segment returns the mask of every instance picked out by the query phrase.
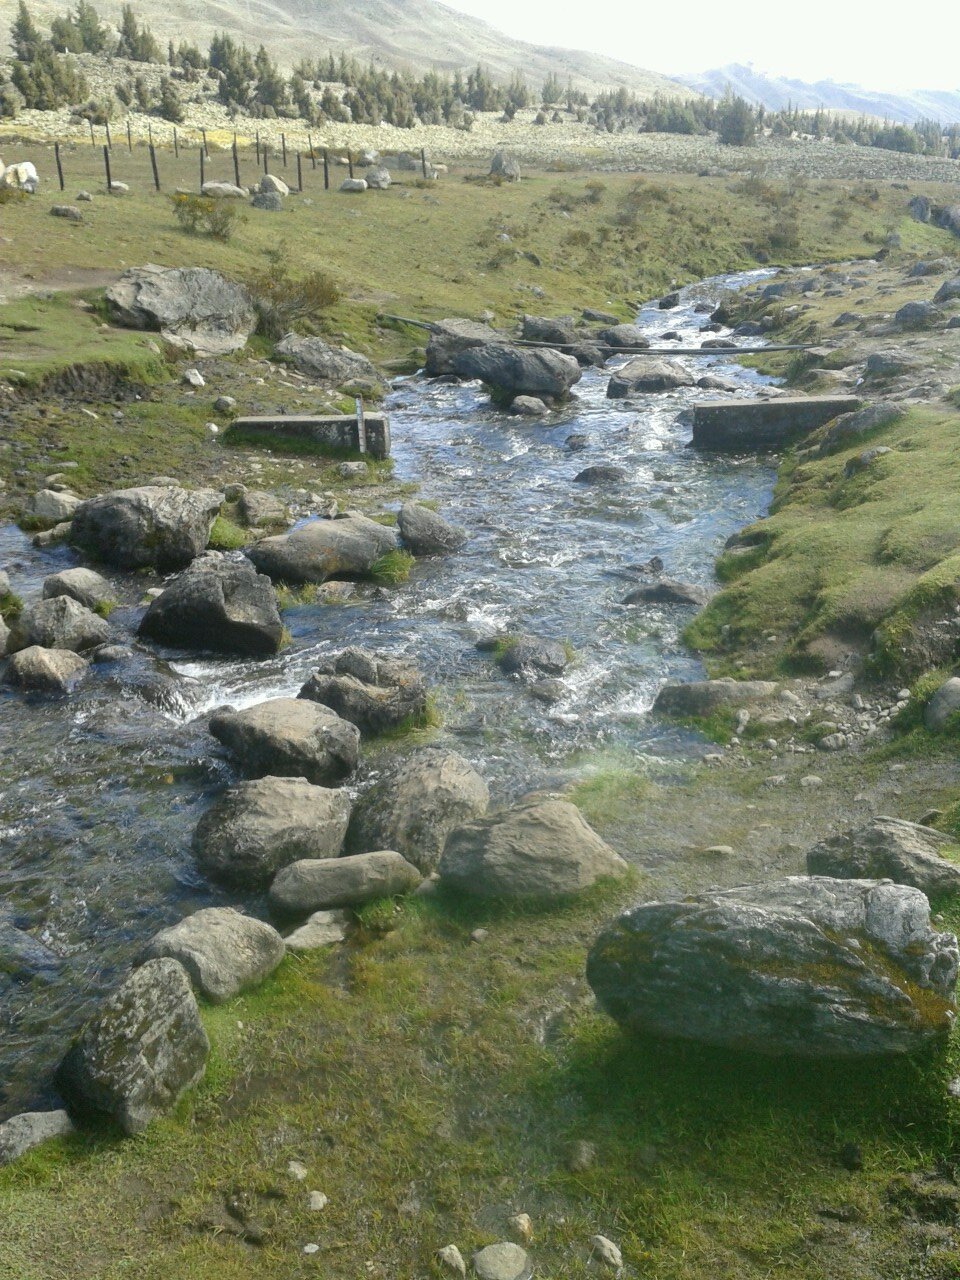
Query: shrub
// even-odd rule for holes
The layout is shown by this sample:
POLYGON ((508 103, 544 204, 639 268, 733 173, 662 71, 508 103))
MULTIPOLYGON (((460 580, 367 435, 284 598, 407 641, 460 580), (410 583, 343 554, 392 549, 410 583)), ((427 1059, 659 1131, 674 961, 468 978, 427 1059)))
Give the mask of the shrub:
POLYGON ((316 269, 301 277, 292 277, 287 266, 277 261, 278 255, 272 255, 275 264, 269 269, 259 272, 249 279, 247 283, 259 317, 258 330, 263 336, 277 340, 293 329, 315 326, 323 312, 340 300, 340 291, 334 279, 322 269, 316 269))
POLYGON ((231 201, 221 201, 187 193, 178 192, 171 197, 174 213, 182 230, 191 235, 207 234, 221 241, 229 241, 235 224, 242 216, 240 210, 231 201))

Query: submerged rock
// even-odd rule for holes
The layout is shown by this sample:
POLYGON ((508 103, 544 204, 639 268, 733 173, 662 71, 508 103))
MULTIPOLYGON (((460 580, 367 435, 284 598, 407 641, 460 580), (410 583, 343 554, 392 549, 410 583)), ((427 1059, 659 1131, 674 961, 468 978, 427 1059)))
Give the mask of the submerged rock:
POLYGON ((552 399, 564 399, 581 377, 581 368, 576 359, 564 353, 549 349, 521 348, 501 342, 480 347, 474 347, 461 352, 454 361, 454 373, 465 379, 478 379, 493 390, 496 395, 508 401, 518 396, 548 397, 552 399))
POLYGON ((954 896, 960 892, 960 865, 943 858, 942 851, 956 843, 947 836, 931 828, 889 817, 879 816, 863 827, 848 831, 820 842, 806 854, 807 870, 812 875, 828 876, 847 879, 889 879, 898 884, 913 886, 929 897, 954 896))
POLYGON ((660 392, 694 384, 694 376, 677 360, 638 357, 614 372, 609 380, 607 391, 607 398, 624 398, 635 394, 660 392))
POLYGON ((622 1025, 637 1032, 764 1054, 809 1057, 858 1057, 907 1053, 944 1038, 954 1022, 957 970, 960 957, 955 936, 931 930, 929 904, 918 889, 880 881, 801 876, 673 901, 645 903, 626 912, 599 936, 588 957, 587 978, 603 1008, 622 1025))
POLYGON ((320 909, 354 906, 379 898, 406 893, 416 888, 421 880, 420 872, 395 851, 376 851, 330 859, 298 861, 279 871, 270 888, 270 901, 273 908, 283 914, 308 914, 320 909))
POLYGON ((274 971, 285 955, 285 945, 278 932, 268 924, 244 915, 229 907, 202 909, 155 935, 145 947, 144 956, 149 959, 168 957, 182 964, 197 991, 213 1003, 222 1003, 243 990, 260 984, 274 971))
POLYGON ((626 605, 643 604, 672 604, 702 606, 707 603, 710 594, 704 589, 695 585, 664 578, 654 583, 646 584, 635 589, 626 595, 621 603, 626 605))
POLYGON ((139 625, 140 635, 167 646, 253 656, 268 656, 277 652, 282 644, 283 628, 272 583, 268 577, 257 573, 248 562, 201 557, 165 588, 151 604, 139 625))
POLYGON ((387 766, 381 778, 355 802, 347 834, 347 848, 356 853, 371 848, 395 849, 426 875, 436 867, 448 837, 455 828, 486 813, 489 802, 489 792, 486 782, 467 760, 455 752, 427 747, 387 766))
POLYGON ((563 800, 531 796, 509 809, 460 826, 449 835, 438 868, 443 884, 481 898, 556 898, 580 892, 604 877, 622 877, 628 871, 627 863, 594 832, 574 805, 563 800))
POLYGON ((450 523, 431 509, 414 502, 407 502, 402 505, 398 518, 398 526, 403 543, 414 556, 436 556, 450 554, 460 549, 466 540, 466 532, 450 523))
POLYGON ((325 705, 365 733, 375 734, 410 723, 422 722, 427 707, 427 692, 423 677, 414 665, 404 660, 377 654, 352 646, 322 665, 301 689, 298 697, 325 705))
POLYGON ((173 485, 142 487, 115 491, 82 503, 73 514, 71 540, 98 560, 129 570, 153 566, 164 572, 182 569, 206 548, 214 519, 224 502, 223 494, 210 490, 191 491, 173 485))
POLYGON ((247 891, 265 890, 279 869, 297 860, 336 857, 341 852, 351 812, 350 800, 343 791, 316 786, 302 778, 268 777, 238 782, 218 797, 196 826, 191 844, 200 869, 216 881, 247 891))
POLYGON ((58 1069, 57 1082, 62 1093, 75 1109, 110 1115, 127 1135, 142 1132, 153 1119, 170 1112, 184 1091, 201 1080, 210 1048, 186 971, 179 962, 166 958, 149 961, 130 975, 96 1012, 58 1069))
POLYGON ((210 721, 210 732, 234 754, 243 772, 254 778, 267 775, 303 777, 317 784, 339 781, 355 770, 359 752, 359 730, 326 707, 303 699, 280 698, 266 701, 241 711, 226 708, 215 712, 210 721))
POLYGON ((322 583, 332 577, 360 577, 368 575, 379 558, 398 547, 396 530, 354 513, 339 518, 315 520, 288 533, 263 539, 250 548, 248 555, 256 568, 274 580, 297 584, 322 583))

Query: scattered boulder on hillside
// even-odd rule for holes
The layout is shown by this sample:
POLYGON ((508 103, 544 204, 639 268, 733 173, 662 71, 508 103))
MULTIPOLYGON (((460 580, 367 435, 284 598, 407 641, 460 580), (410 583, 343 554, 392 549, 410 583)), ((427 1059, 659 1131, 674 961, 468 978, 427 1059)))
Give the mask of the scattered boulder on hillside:
POLYGON ((9 189, 19 190, 27 194, 35 194, 39 187, 40 181, 36 167, 32 162, 24 161, 7 166, 0 171, 0 186, 9 189))
POLYGON ((683 365, 674 360, 640 357, 630 361, 611 375, 607 389, 607 398, 624 398, 635 394, 656 393, 694 384, 694 377, 683 365))
POLYGON ((5 683, 27 690, 50 693, 65 694, 72 690, 89 668, 89 662, 78 654, 68 650, 50 649, 34 645, 17 652, 9 659, 4 677, 5 683))
POLYGON ((352 646, 322 664, 301 689, 298 697, 324 705, 357 727, 364 734, 376 734, 402 725, 421 723, 427 708, 427 692, 423 676, 412 663, 352 646))
POLYGON ((551 318, 524 314, 521 323, 522 327, 521 334, 523 340, 549 343, 561 346, 573 345, 578 339, 573 322, 567 318, 551 318))
POLYGON ((443 884, 473 896, 485 898, 557 898, 580 892, 603 878, 624 876, 628 865, 591 828, 574 805, 564 800, 534 795, 505 810, 456 827, 449 835, 438 868, 443 884))
POLYGON ((104 577, 92 570, 80 566, 53 574, 44 579, 42 593, 44 599, 50 599, 62 596, 69 596, 89 610, 108 609, 116 602, 116 595, 112 586, 104 577))
POLYGON ((245 891, 265 890, 279 869, 295 861, 337 857, 341 852, 351 813, 349 797, 341 790, 317 786, 299 777, 266 777, 236 783, 219 796, 200 820, 193 834, 192 847, 200 870, 218 882, 245 891))
POLYGON ((763 681, 741 681, 728 678, 688 682, 668 683, 661 688, 654 702, 653 710, 660 714, 677 717, 704 717, 721 708, 731 708, 735 709, 770 700, 780 692, 780 686, 773 682, 763 681))
POLYGON ((848 879, 887 879, 916 888, 929 897, 954 896, 960 893, 960 865, 943 858, 941 851, 957 842, 932 828, 880 815, 863 827, 847 831, 818 843, 805 855, 809 874, 848 879))
POLYGON ((284 206, 283 198, 279 193, 271 191, 257 191, 252 195, 251 206, 260 211, 279 213, 283 212, 284 206))
POLYGON ((378 382, 378 374, 372 363, 364 356, 345 347, 333 347, 316 337, 306 337, 292 332, 285 335, 275 348, 275 355, 290 363, 299 371, 319 381, 325 381, 337 386, 360 380, 378 382))
POLYGON ((521 167, 518 160, 503 150, 498 150, 492 157, 490 169, 490 176, 497 177, 513 182, 521 180, 521 167))
POLYGON ((201 189, 202 195, 210 199, 247 199, 251 193, 247 189, 227 182, 213 181, 207 181, 201 189))
POLYGON ((471 348, 505 341, 502 335, 485 323, 459 318, 452 318, 433 322, 426 348, 425 372, 430 378, 455 374, 455 362, 458 355, 471 348))
POLYGON ((302 777, 320 785, 341 780, 355 770, 359 753, 359 731, 327 707, 301 699, 280 698, 269 700, 240 711, 227 708, 214 712, 209 724, 210 732, 232 752, 244 774, 249 777, 277 776, 302 777))
POLYGON ((439 748, 426 747, 399 761, 392 762, 369 790, 355 803, 347 834, 347 848, 353 853, 372 848, 395 849, 425 875, 437 866, 448 836, 453 829, 485 813, 489 803, 489 791, 485 781, 469 762, 457 753, 439 748))
POLYGON ((940 303, 954 301, 960 298, 960 275, 950 280, 945 281, 940 287, 934 297, 934 303, 940 303))
POLYGON ((274 174, 265 173, 260 179, 258 185, 258 191, 262 194, 272 193, 280 196, 284 198, 290 195, 290 188, 284 181, 274 174))
POLYGON ((901 405, 884 402, 877 402, 850 413, 843 414, 833 420, 827 427, 819 448, 819 454, 824 455, 853 446, 862 438, 873 432, 894 424, 905 417, 906 411, 901 405))
POLYGON ((379 898, 407 893, 416 888, 421 880, 420 873, 396 851, 374 851, 360 854, 328 859, 299 861, 280 870, 271 885, 269 897, 272 908, 281 915, 306 915, 320 909, 354 906, 379 898))
POLYGON ((599 340, 614 353, 623 354, 628 354, 639 349, 646 349, 650 347, 650 340, 638 325, 624 323, 614 325, 599 331, 598 336, 599 340))
POLYGON ((451 524, 431 509, 415 502, 407 502, 402 505, 398 517, 398 526, 403 543, 414 556, 436 556, 450 554, 460 549, 468 537, 464 530, 451 524))
POLYGON ((339 190, 344 193, 351 193, 358 194, 366 192, 368 188, 368 185, 364 178, 352 178, 348 177, 342 181, 339 190))
POLYGON ((866 359, 864 378, 877 381, 882 381, 908 374, 915 374, 921 367, 919 360, 912 352, 893 350, 872 352, 866 359))
POLYGON ((0 1125, 0 1167, 13 1162, 29 1150, 50 1140, 68 1136, 74 1132, 74 1126, 67 1112, 61 1109, 52 1111, 23 1113, 12 1117, 0 1125))
POLYGON ((81 500, 78 496, 68 491, 44 489, 32 495, 27 501, 24 507, 23 515, 32 528, 50 528, 71 519, 81 500))
POLYGON ((210 1048, 186 971, 177 961, 166 958, 149 961, 132 973, 99 1008, 61 1064, 57 1076, 58 1087, 72 1107, 81 1112, 94 1112, 111 1116, 127 1135, 142 1132, 152 1120, 171 1111, 184 1091, 200 1081, 210 1048))
POLYGON ((808 1057, 859 1057, 908 1053, 945 1038, 954 1021, 958 962, 960 957, 955 936, 931 930, 929 903, 918 889, 882 881, 799 876, 763 884, 705 893, 679 901, 653 901, 628 910, 602 932, 589 953, 586 976, 602 1007, 623 1026, 635 1032, 756 1053, 808 1057))
POLYGON ((666 578, 662 578, 653 583, 643 585, 629 592, 622 601, 623 605, 646 604, 672 604, 702 606, 708 602, 709 594, 704 588, 666 578))
POLYGON ((933 275, 945 275, 956 267, 955 259, 945 257, 933 259, 920 260, 914 263, 907 272, 907 278, 921 278, 933 275))
POLYGON ((159 330, 169 343, 204 355, 215 356, 242 349, 256 326, 257 318, 251 298, 244 287, 205 267, 167 268, 149 264, 142 267, 128 269, 106 292, 108 310, 116 323, 135 329, 159 330))
POLYGON ((941 732, 946 726, 947 722, 954 713, 960 710, 960 677, 950 677, 939 686, 930 698, 924 711, 924 725, 932 732, 941 732))
POLYGON ((945 317, 939 306, 932 302, 923 300, 907 302, 897 310, 893 318, 893 326, 902 330, 909 330, 929 328, 940 324, 945 317))
POLYGON ((937 225, 943 229, 950 231, 955 235, 960 236, 960 203, 945 207, 941 210, 937 216, 937 225))
POLYGON ((387 190, 392 184, 392 179, 388 170, 384 167, 380 165, 375 165, 367 169, 364 175, 364 179, 369 189, 378 190, 387 190))
POLYGON ((167 646, 253 656, 268 656, 277 652, 282 642, 283 628, 271 579, 259 573, 246 561, 232 561, 210 552, 196 560, 153 600, 139 625, 139 635, 167 646))
POLYGON ((368 575, 380 557, 397 548, 397 531, 356 513, 315 520, 288 533, 263 539, 250 548, 248 555, 256 568, 274 580, 292 583, 322 583, 332 577, 360 577, 368 575))
POLYGON ((163 572, 182 569, 206 548, 213 522, 225 499, 221 493, 205 489, 193 491, 170 485, 141 487, 115 491, 83 502, 73 514, 71 540, 96 559, 123 569, 131 570, 153 566, 163 572))
POLYGON ((502 343, 466 349, 455 358, 454 371, 459 377, 469 380, 478 379, 491 389, 498 398, 509 401, 520 394, 552 399, 564 399, 581 377, 580 364, 571 356, 553 349, 522 348, 502 343))
POLYGON ((147 943, 143 954, 146 959, 172 958, 183 966, 196 990, 214 1004, 222 1003, 244 990, 260 984, 277 968, 285 954, 285 945, 278 932, 268 924, 244 915, 229 907, 203 909, 160 931, 147 943))
POLYGON ((7 644, 9 652, 36 646, 49 650, 68 650, 79 653, 110 641, 111 632, 108 622, 69 596, 58 596, 53 598, 38 600, 28 606, 15 618, 7 644))

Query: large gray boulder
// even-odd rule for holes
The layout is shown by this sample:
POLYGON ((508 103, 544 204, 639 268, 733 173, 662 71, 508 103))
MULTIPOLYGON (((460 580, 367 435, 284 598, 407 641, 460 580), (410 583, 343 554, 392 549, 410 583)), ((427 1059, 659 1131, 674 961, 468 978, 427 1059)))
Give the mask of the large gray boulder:
POLYGON ((960 299, 960 275, 950 280, 945 281, 940 287, 934 297, 934 302, 939 303, 950 302, 960 299))
POLYGON ((455 752, 428 747, 388 766, 379 779, 355 803, 347 834, 347 848, 352 852, 381 848, 395 849, 424 874, 431 872, 438 863, 449 835, 455 828, 486 814, 489 802, 489 792, 486 782, 467 760, 455 752))
POLYGON ((894 818, 879 816, 863 827, 826 839, 809 850, 806 857, 809 874, 848 879, 889 879, 898 884, 913 886, 929 897, 937 898, 960 893, 960 865, 943 857, 941 851, 957 843, 944 834, 931 828, 894 818))
POLYGON ((25 608, 13 624, 7 646, 10 652, 35 646, 47 649, 66 650, 78 653, 108 642, 111 635, 110 627, 105 620, 68 595, 36 601, 25 608))
POLYGON ((885 402, 875 402, 853 412, 840 415, 829 424, 819 447, 819 454, 824 455, 853 446, 874 432, 895 424, 905 417, 906 411, 901 405, 885 402))
POLYGON ((490 175, 509 181, 519 181, 521 177, 521 167, 517 158, 502 150, 497 150, 491 160, 490 175))
POLYGON ((466 540, 467 534, 463 529, 451 524, 431 509, 415 502, 407 502, 402 505, 398 517, 398 526, 403 543, 414 556, 434 556, 450 554, 461 548, 466 540))
POLYGON ((148 959, 171 958, 182 964, 197 991, 214 1004, 224 1003, 241 991, 260 984, 277 968, 285 954, 285 944, 278 932, 269 924, 244 915, 229 907, 201 909, 157 934, 145 946, 144 957, 148 959))
POLYGON ((11 1163, 29 1150, 52 1139, 68 1136, 74 1132, 74 1126, 67 1112, 62 1110, 23 1113, 12 1117, 0 1125, 0 1166, 11 1163))
POLYGON ((253 303, 246 289, 215 271, 202 267, 168 268, 148 264, 142 267, 129 269, 105 292, 109 313, 116 323, 135 329, 157 330, 173 345, 210 357, 242 349, 256 326, 257 318, 253 303))
POLYGON ((377 381, 379 376, 373 364, 364 356, 345 347, 334 347, 315 337, 306 337, 290 332, 276 346, 274 354, 293 365, 300 372, 319 381, 324 381, 338 386, 360 380, 377 381))
POLYGON ((9 660, 4 678, 6 683, 25 690, 49 693, 66 694, 72 690, 89 668, 89 662, 78 654, 69 650, 48 649, 35 645, 16 652, 9 660))
POLYGON ((462 825, 449 835, 438 868, 443 884, 477 897, 549 899, 563 897, 585 890, 600 879, 623 876, 628 869, 625 861, 594 832, 574 805, 564 800, 533 795, 507 810, 462 825))
POLYGON ((131 570, 153 566, 164 572, 182 569, 206 548, 213 522, 224 501, 223 494, 210 490, 189 491, 178 486, 147 486, 112 492, 82 503, 73 515, 71 540, 95 558, 123 569, 131 570))
POLYGON ((460 318, 449 318, 434 323, 426 347, 425 374, 430 377, 446 376, 455 373, 456 358, 464 351, 474 347, 502 342, 504 338, 487 324, 460 318))
POLYGON ((238 782, 220 795, 200 820, 193 834, 192 847, 200 869, 211 878, 239 890, 254 891, 265 890, 279 869, 297 860, 337 857, 342 849, 352 807, 344 791, 316 786, 302 778, 266 777, 238 782))
POLYGON ((127 1135, 142 1132, 153 1119, 171 1111, 184 1091, 201 1080, 210 1048, 186 971, 177 961, 167 958, 149 961, 131 974, 92 1017, 58 1070, 58 1085, 66 1100, 79 1111, 101 1113, 112 1117, 127 1135))
POLYGON ((381 850, 333 859, 298 861, 279 871, 271 886, 269 897, 273 909, 284 915, 306 915, 320 909, 354 906, 379 898, 403 894, 415 889, 421 880, 420 873, 396 851, 381 850))
POLYGON ((501 342, 467 349, 454 358, 454 371, 459 377, 470 380, 477 379, 489 387, 497 398, 508 402, 518 395, 563 400, 582 375, 580 365, 574 357, 552 349, 523 348, 501 342))
POLYGON ((521 323, 521 337, 527 341, 542 342, 559 346, 573 346, 577 341, 577 334, 573 322, 567 318, 554 318, 529 315, 524 314, 521 323))
POLYGON ((901 330, 911 330, 928 328, 940 324, 944 319, 944 315, 940 307, 930 301, 922 300, 915 300, 906 303, 897 310, 892 321, 893 326, 901 330))
POLYGON ((957 970, 960 957, 955 936, 931 930, 929 904, 920 890, 883 881, 795 877, 769 883, 701 894, 682 901, 648 902, 624 913, 599 936, 588 956, 587 977, 602 1007, 622 1025, 637 1032, 764 1054, 810 1057, 857 1057, 906 1053, 945 1038, 954 1021, 957 970))
POLYGON ((615 325, 601 330, 598 335, 599 340, 614 353, 627 354, 639 349, 648 349, 651 344, 649 339, 642 329, 637 325, 624 323, 615 325))
POLYGON ((282 641, 283 628, 272 583, 267 576, 260 574, 248 563, 203 556, 169 584, 151 603, 139 626, 140 635, 167 646, 253 656, 267 656, 278 652, 282 641))
POLYGON ((932 732, 940 732, 945 728, 949 719, 955 712, 960 711, 960 677, 950 677, 935 690, 924 710, 924 725, 932 732))
POLYGON ((340 781, 356 769, 359 751, 359 731, 328 708, 302 699, 280 698, 266 701, 241 711, 226 708, 215 712, 210 721, 210 732, 233 753, 242 771, 249 777, 277 776, 301 777, 318 784, 340 781))
POLYGON ((67 492, 44 489, 32 495, 26 502, 23 515, 30 523, 33 528, 41 527, 46 529, 70 520, 81 501, 77 495, 67 492))
POLYGON ((116 603, 116 594, 111 584, 99 574, 87 568, 77 567, 53 574, 44 579, 42 593, 44 599, 51 599, 61 596, 70 597, 90 610, 107 609, 116 603))
POLYGON ((661 392, 694 384, 694 375, 676 360, 644 357, 638 357, 614 372, 609 381, 606 394, 608 398, 624 398, 636 394, 661 392))
POLYGON ((397 531, 358 514, 350 514, 339 518, 315 520, 288 533, 263 539, 250 549, 248 554, 256 568, 274 580, 295 583, 321 583, 332 577, 361 577, 368 574, 381 556, 397 548, 397 531))
POLYGON ((742 681, 729 678, 665 684, 660 690, 654 702, 653 709, 657 713, 677 717, 704 717, 721 708, 734 709, 768 701, 775 697, 780 691, 780 686, 774 682, 764 681, 742 681))
POLYGON ((402 659, 381 655, 352 646, 321 665, 300 690, 298 697, 326 705, 365 734, 374 734, 403 725, 420 723, 426 711, 427 693, 423 677, 414 665, 402 659))

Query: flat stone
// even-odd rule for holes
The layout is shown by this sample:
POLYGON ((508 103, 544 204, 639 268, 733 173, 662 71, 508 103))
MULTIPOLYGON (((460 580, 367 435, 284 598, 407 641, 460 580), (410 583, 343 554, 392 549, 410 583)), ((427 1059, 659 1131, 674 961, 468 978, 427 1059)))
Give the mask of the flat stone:
POLYGON ((519 1246, 510 1242, 501 1242, 486 1247, 474 1255, 473 1262, 474 1269, 479 1280, 529 1280, 533 1273, 532 1263, 526 1251, 519 1246))
POLYGON ((241 991, 260 984, 279 965, 285 954, 284 940, 270 925, 226 907, 200 910, 154 936, 147 945, 144 953, 147 958, 169 957, 180 962, 188 973, 196 990, 213 1003, 223 1003, 241 991))
POLYGON ((11 1163, 31 1149, 53 1139, 68 1136, 76 1130, 67 1112, 63 1109, 45 1112, 29 1112, 14 1116, 0 1125, 0 1166, 11 1163))
POLYGON ((420 873, 396 851, 375 851, 340 858, 299 861, 281 870, 274 879, 269 895, 272 908, 283 914, 307 914, 317 910, 358 905, 379 898, 406 893, 416 888, 421 880, 420 873))
POLYGON ((348 917, 346 912, 341 910, 321 910, 313 913, 302 926, 286 935, 284 939, 287 950, 294 952, 305 952, 341 942, 346 938, 348 917))

